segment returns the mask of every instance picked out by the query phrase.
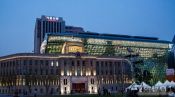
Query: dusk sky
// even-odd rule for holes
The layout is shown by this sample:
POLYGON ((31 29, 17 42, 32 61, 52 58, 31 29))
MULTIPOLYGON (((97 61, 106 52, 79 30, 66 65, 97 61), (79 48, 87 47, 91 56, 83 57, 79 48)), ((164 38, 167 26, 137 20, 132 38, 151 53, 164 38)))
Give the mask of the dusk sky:
POLYGON ((66 21, 66 25, 78 26, 83 27, 85 31, 91 31, 101 33, 109 33, 129 35, 136 36, 140 36, 157 37, 163 40, 172 41, 173 37, 175 33, 175 0, 0 0, 0 31, 1 35, 0 42, 0 56, 17 53, 26 52, 32 52, 34 44, 34 31, 35 21, 37 17, 41 17, 41 15, 44 15, 62 17, 66 21))

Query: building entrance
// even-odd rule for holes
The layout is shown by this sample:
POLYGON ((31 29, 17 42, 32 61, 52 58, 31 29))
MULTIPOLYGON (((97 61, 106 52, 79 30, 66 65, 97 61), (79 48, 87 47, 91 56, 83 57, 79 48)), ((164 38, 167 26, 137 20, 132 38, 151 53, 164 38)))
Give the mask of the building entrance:
POLYGON ((72 92, 77 93, 84 93, 85 91, 85 83, 72 83, 72 92))

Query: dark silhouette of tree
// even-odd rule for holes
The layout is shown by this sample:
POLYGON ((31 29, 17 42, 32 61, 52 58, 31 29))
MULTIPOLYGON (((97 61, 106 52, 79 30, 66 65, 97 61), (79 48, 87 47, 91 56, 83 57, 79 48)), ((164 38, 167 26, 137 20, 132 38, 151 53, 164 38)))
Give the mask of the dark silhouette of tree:
POLYGON ((143 81, 147 83, 147 84, 151 84, 150 81, 153 77, 151 73, 149 72, 151 71, 145 70, 144 69, 142 76, 143 74, 142 78, 143 76, 143 81))

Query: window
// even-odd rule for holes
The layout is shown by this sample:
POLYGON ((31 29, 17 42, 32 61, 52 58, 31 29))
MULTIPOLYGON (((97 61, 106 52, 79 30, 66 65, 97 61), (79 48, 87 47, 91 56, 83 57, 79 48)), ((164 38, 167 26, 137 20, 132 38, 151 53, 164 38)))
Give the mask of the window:
POLYGON ((67 76, 67 70, 68 69, 64 68, 64 76, 67 76))
POLYGON ((9 62, 7 62, 7 69, 9 66, 9 62))
POLYGON ((46 75, 48 75, 48 69, 46 69, 46 75))
POLYGON ((111 68, 112 66, 112 62, 109 62, 110 66, 111 68))
POLYGON ((93 70, 91 70, 91 75, 93 75, 93 70))
POLYGON ((80 63, 79 59, 77 62, 77 65, 81 64, 80 63))
POLYGON ((32 65, 32 60, 29 60, 29 65, 32 65))
POLYGON ((104 62, 102 60, 101 65, 102 68, 104 63, 104 62))
POLYGON ((108 72, 106 69, 106 74, 107 76, 108 72))
POLYGON ((91 84, 94 84, 94 79, 91 79, 91 84))
POLYGON ((27 63, 26 59, 25 61, 24 59, 24 65, 28 64, 27 63))
POLYGON ((96 62, 96 66, 98 69, 99 65, 99 61, 96 62))
POLYGON ((40 60, 40 64, 43 65, 43 60, 40 60))
POLYGON ((84 68, 82 68, 82 75, 86 75, 86 69, 84 68))
POLYGON ((43 70, 41 68, 40 72, 41 76, 43 74, 43 70))
MULTIPOLYGON (((19 67, 19 63, 18 60, 16 60, 16 63, 19 67)), ((6 64, 7 66, 7 61, 6 64)), ((31 61, 32 61, 32 60, 31 59, 31 61)))
POLYGON ((38 64, 38 60, 35 60, 35 65, 37 65, 38 64))
POLYGON ((56 61, 56 65, 58 68, 59 65, 58 61, 56 61))
POLYGON ((53 61, 51 61, 51 67, 53 67, 54 63, 53 65, 53 61))
POLYGON ((53 74, 53 69, 51 69, 51 74, 53 74))
POLYGON ((75 69, 76 68, 72 67, 72 76, 76 75, 75 74, 75 69))
POLYGON ((46 67, 47 65, 48 67, 49 62, 47 59, 45 62, 46 67))
POLYGON ((64 61, 64 67, 65 65, 65 68, 67 63, 65 59, 64 61))
POLYGON ((77 67, 77 76, 80 76, 81 72, 81 68, 79 67, 77 67))
POLYGON ((0 66, 3 67, 3 62, 1 62, 0 66))
POLYGON ((74 66, 74 61, 72 61, 72 66, 74 66))
POLYGON ((97 75, 99 75, 99 69, 96 70, 97 75))
POLYGON ((84 62, 83 60, 82 65, 85 66, 85 61, 84 62))
POLYGON ((107 60, 105 63, 105 67, 107 67, 107 60))
POLYGON ((37 69, 35 69, 35 74, 37 74, 37 69))
POLYGON ((56 74, 58 74, 59 73, 59 69, 56 69, 56 74))
POLYGON ((62 80, 65 81, 63 83, 65 84, 63 85, 67 85, 67 79, 62 80))
POLYGON ((90 61, 91 65, 92 67, 93 65, 93 61, 90 61))

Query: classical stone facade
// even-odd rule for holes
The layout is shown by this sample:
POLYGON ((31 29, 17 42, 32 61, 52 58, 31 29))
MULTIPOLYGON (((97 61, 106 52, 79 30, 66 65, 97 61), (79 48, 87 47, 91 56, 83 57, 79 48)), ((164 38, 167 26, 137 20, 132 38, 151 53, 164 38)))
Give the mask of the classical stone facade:
POLYGON ((38 95, 57 95, 61 94, 80 93, 97 93, 98 90, 104 88, 109 89, 112 91, 119 91, 130 83, 132 82, 131 67, 130 61, 126 59, 114 57, 95 56, 91 56, 84 54, 42 54, 24 53, 20 53, 22 54, 17 54, 0 57, 0 93, 14 93, 16 90, 19 94, 28 95, 33 95, 36 91, 38 95))

